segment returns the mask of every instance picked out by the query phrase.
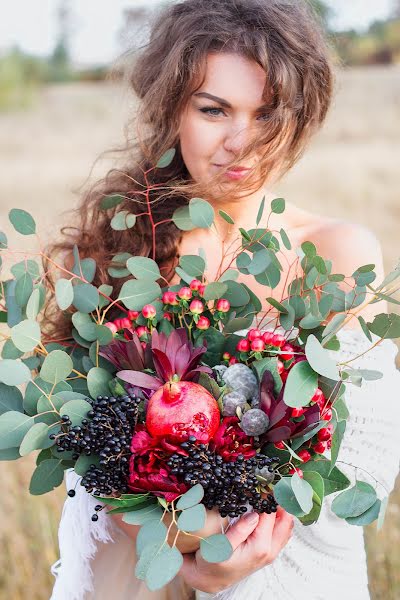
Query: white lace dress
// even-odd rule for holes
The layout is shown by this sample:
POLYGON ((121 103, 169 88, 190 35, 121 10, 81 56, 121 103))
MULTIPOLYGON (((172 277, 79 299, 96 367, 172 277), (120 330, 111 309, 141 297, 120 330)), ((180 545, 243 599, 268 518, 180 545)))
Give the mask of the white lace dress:
MULTIPOLYGON (((362 527, 349 525, 334 515, 330 509, 334 495, 326 497, 318 523, 307 527, 296 522, 292 538, 274 562, 216 596, 196 592, 196 599, 247 600, 336 600, 340 598, 369 600, 366 560, 362 527)), ((59 530, 60 560, 51 567, 56 580, 51 600, 151 600, 183 600, 187 595, 178 577, 164 590, 152 593, 134 576, 135 554, 134 544, 103 511, 95 524, 90 520, 96 502, 78 483, 75 497, 66 499, 59 530)), ((338 460, 357 466, 357 478, 376 484, 366 471, 382 484, 376 486, 378 497, 383 498, 392 490, 399 470, 400 454, 398 412, 400 389, 400 374, 395 365, 397 346, 390 340, 386 340, 365 355, 351 363, 351 367, 377 370, 383 373, 383 379, 368 382, 360 388, 349 384, 345 393, 350 416, 338 460)), ((346 360, 363 352, 372 345, 360 331, 341 330, 338 335, 341 342, 341 352, 331 354, 339 361, 346 360)), ((75 486, 77 478, 72 470, 67 473, 67 490, 75 486)), ((354 482, 355 470, 344 464, 337 465, 354 482)))

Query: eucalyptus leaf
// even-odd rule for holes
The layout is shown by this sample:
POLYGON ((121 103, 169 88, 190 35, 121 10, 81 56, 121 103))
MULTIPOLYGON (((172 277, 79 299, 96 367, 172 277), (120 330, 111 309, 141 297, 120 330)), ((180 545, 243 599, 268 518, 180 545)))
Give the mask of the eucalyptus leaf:
POLYGON ((291 477, 283 477, 274 487, 274 496, 279 505, 281 505, 286 511, 295 516, 300 517, 304 516, 306 514, 301 507, 297 499, 294 491, 291 484, 291 477))
POLYGON ((315 372, 328 378, 336 381, 340 379, 340 376, 336 362, 332 359, 329 351, 323 348, 316 336, 312 334, 308 336, 305 348, 306 357, 310 365, 315 372))
POLYGON ((283 398, 286 405, 295 408, 300 408, 305 406, 308 404, 315 393, 318 386, 318 375, 310 366, 307 361, 300 361, 293 366, 289 372, 284 391, 284 396, 283 398))
POLYGON ((152 520, 145 523, 140 527, 138 534, 136 538, 136 548, 137 554, 139 557, 144 547, 150 544, 163 542, 167 535, 167 528, 164 523, 152 520))
POLYGON ((228 288, 226 283, 216 282, 212 282, 206 286, 203 296, 205 301, 209 301, 223 297, 226 292, 228 288))
POLYGON ((296 471, 291 478, 291 485, 297 501, 300 507, 305 514, 308 514, 311 510, 313 506, 313 489, 311 485, 305 480, 300 477, 296 471))
POLYGON ((21 308, 25 307, 33 291, 33 281, 31 275, 26 271, 17 281, 15 287, 15 298, 17 303, 21 308))
POLYGON ((189 203, 189 212, 192 223, 197 227, 202 228, 210 228, 214 220, 214 210, 210 203, 203 199, 199 198, 192 198, 189 203))
POLYGON ((126 265, 129 271, 133 275, 138 279, 148 279, 152 281, 155 281, 161 277, 161 276, 158 264, 150 258, 141 256, 135 256, 127 260, 126 265))
POLYGON ((93 341, 97 339, 97 325, 93 321, 89 314, 82 312, 77 311, 72 316, 72 321, 80 336, 85 340, 89 341, 93 341))
POLYGON ((31 377, 31 373, 29 369, 25 364, 18 360, 5 359, 0 361, 0 382, 1 382, 9 386, 19 385, 30 381, 31 377))
POLYGON ((56 300, 58 305, 61 310, 65 310, 70 307, 73 301, 74 296, 74 292, 71 280, 60 278, 56 283, 55 290, 55 294, 56 300))
POLYGON ((222 210, 218 210, 219 214, 226 222, 230 224, 234 224, 235 223, 232 217, 224 211, 222 210))
POLYGON ((192 230, 196 228, 196 225, 192 221, 189 210, 189 206, 178 207, 173 213, 172 220, 177 227, 181 230, 186 231, 192 230))
POLYGON ((118 194, 113 194, 105 196, 100 203, 100 207, 104 210, 105 210, 116 207, 117 206, 123 202, 125 198, 122 195, 118 194))
POLYGON ((203 559, 211 563, 222 562, 229 559, 233 553, 233 548, 227 536, 220 534, 215 534, 200 540, 200 552, 203 559))
POLYGON ((176 149, 175 148, 171 148, 167 150, 166 150, 159 160, 158 161, 156 165, 157 168, 165 168, 169 166, 172 162, 174 158, 176 153, 176 149))
POLYGON ((100 395, 106 395, 110 392, 108 383, 113 379, 113 375, 103 368, 99 367, 94 367, 87 373, 87 384, 90 394, 92 398, 96 398, 100 395))
POLYGON ((379 513, 378 517, 377 528, 379 532, 382 529, 384 522, 389 499, 388 495, 382 499, 379 513))
POLYGON ((340 448, 344 435, 346 428, 346 421, 342 420, 337 423, 335 430, 332 437, 331 456, 331 471, 334 467, 338 457, 340 448))
POLYGON ((157 552, 150 564, 146 572, 146 584, 150 591, 155 591, 161 589, 171 581, 177 575, 181 568, 183 563, 183 559, 182 555, 176 547, 171 547, 167 544, 163 547, 161 552, 157 552))
POLYGON ((200 503, 204 496, 204 490, 201 484, 197 484, 190 488, 185 494, 180 497, 176 506, 177 510, 182 510, 187 509, 196 505, 200 503))
POLYGON ((21 391, 17 387, 13 386, 8 386, 3 383, 0 383, 0 415, 6 412, 11 411, 17 411, 23 413, 23 397, 21 391))
POLYGON ((23 235, 30 235, 36 233, 36 224, 33 218, 27 211, 20 209, 13 208, 9 213, 9 219, 15 230, 19 233, 23 235))
POLYGON ((146 279, 144 280, 129 280, 124 283, 119 294, 119 298, 128 309, 138 311, 142 310, 145 305, 153 302, 161 293, 161 287, 155 282, 146 279))
POLYGON ((271 204, 271 208, 272 212, 276 214, 280 214, 284 212, 285 210, 285 200, 282 198, 276 198, 272 200, 271 204))
POLYGON ((132 228, 136 223, 136 215, 128 212, 127 210, 117 212, 111 220, 110 224, 112 229, 118 231, 123 231, 132 228))
POLYGON ((202 257, 194 255, 185 255, 180 257, 179 264, 185 272, 192 276, 192 278, 201 278, 203 275, 206 267, 204 259, 202 257))
POLYGON ((47 355, 40 371, 40 377, 45 381, 53 384, 58 383, 66 379, 73 369, 73 363, 71 357, 65 352, 61 350, 54 350, 47 355))
POLYGON ((163 515, 163 512, 157 502, 153 504, 142 509, 131 512, 125 513, 122 518, 125 523, 133 525, 141 525, 149 521, 153 520, 160 521, 163 515))
POLYGON ((48 426, 43 423, 35 423, 28 431, 22 440, 19 452, 21 456, 24 456, 35 450, 48 448, 54 444, 54 441, 49 439, 49 435, 48 426))
POLYGON ((91 284, 87 283, 82 283, 82 284, 74 286, 74 290, 73 303, 77 310, 84 313, 88 313, 93 311, 98 307, 99 299, 99 293, 96 287, 91 284))
POLYGON ((331 470, 331 462, 321 455, 318 455, 308 462, 301 465, 303 473, 310 471, 319 473, 323 479, 325 496, 346 489, 350 484, 349 480, 339 469, 335 467, 331 470))
POLYGON ((11 411, 3 413, 0 417, 0 450, 2 450, 19 446, 28 430, 33 426, 34 422, 32 418, 18 411, 11 411))
POLYGON ((71 400, 65 403, 62 408, 62 415, 68 415, 71 421, 72 427, 76 426, 81 425, 83 419, 87 418, 87 413, 92 409, 92 405, 88 402, 81 399, 71 400))
POLYGON ((387 314, 386 313, 377 315, 371 323, 367 323, 368 329, 373 333, 379 337, 389 339, 395 339, 400 337, 400 316, 394 313, 387 314))
POLYGON ((18 279, 26 272, 34 279, 38 278, 40 274, 39 264, 35 260, 27 259, 14 264, 9 269, 16 279, 18 279))
POLYGON ((36 346, 41 342, 41 333, 39 324, 36 321, 27 319, 16 325, 11 329, 11 338, 15 346, 20 350, 24 352, 28 352, 33 351, 36 346))
POLYGON ((26 315, 29 320, 35 320, 37 316, 40 311, 40 293, 39 289, 34 289, 32 293, 29 298, 26 308, 26 315))
POLYGON ((205 508, 203 504, 197 504, 197 505, 182 511, 178 518, 177 523, 177 527, 181 530, 189 532, 197 531, 201 530, 204 526, 206 518, 206 512, 205 508))
POLYGON ((358 480, 354 486, 338 495, 332 502, 332 510, 338 517, 347 519, 350 517, 356 517, 361 515, 375 504, 377 498, 375 489, 369 484, 358 480))
POLYGON ((42 461, 36 468, 32 476, 30 483, 29 490, 32 495, 40 495, 51 491, 57 487, 62 483, 64 475, 64 470, 62 466, 62 460, 56 459, 48 459, 42 461))
POLYGON ((346 518, 346 522, 351 525, 358 526, 366 526, 370 524, 379 518, 381 507, 381 500, 376 499, 375 503, 366 511, 360 515, 354 517, 350 517, 346 518))
POLYGON ((6 249, 8 245, 8 242, 6 234, 4 232, 0 231, 0 249, 6 249))

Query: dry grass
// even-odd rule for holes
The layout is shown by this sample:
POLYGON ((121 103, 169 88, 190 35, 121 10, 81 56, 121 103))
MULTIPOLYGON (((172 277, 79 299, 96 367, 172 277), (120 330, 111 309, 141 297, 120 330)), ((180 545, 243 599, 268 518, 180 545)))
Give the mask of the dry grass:
MULTIPOLYGON (((323 214, 332 215, 363 224, 373 230, 382 242, 387 270, 394 265, 400 254, 398 237, 400 218, 398 158, 400 154, 400 70, 394 68, 351 70, 340 74, 338 80, 339 90, 328 123, 303 159, 276 191, 299 205, 323 214)), ((33 212, 43 231, 60 222, 60 213, 73 205, 78 197, 73 192, 83 183, 95 158, 103 149, 111 147, 122 140, 122 126, 129 104, 122 92, 111 85, 95 84, 47 88, 41 93, 35 106, 29 111, 0 115, 0 158, 3 173, 0 182, 1 229, 5 228, 5 216, 11 207, 21 207, 33 212)), ((42 498, 30 497, 27 491, 33 460, 29 457, 14 463, 1 463, 0 470, 3 491, 0 501, 0 597, 15 600, 24 600, 28 586, 31 600, 42 600, 49 596, 53 580, 48 567, 58 556, 56 533, 64 495, 62 488, 42 498)), ((400 488, 393 494, 385 529, 378 535, 373 527, 367 530, 369 567, 372 596, 374 600, 394 600, 400 597, 400 488)), ((103 162, 97 168, 98 173, 107 165, 103 162)))

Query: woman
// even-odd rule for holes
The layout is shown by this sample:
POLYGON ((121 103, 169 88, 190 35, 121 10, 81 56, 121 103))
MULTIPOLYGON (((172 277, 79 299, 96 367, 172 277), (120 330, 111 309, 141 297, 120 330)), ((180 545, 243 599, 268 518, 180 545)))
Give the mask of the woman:
MULTIPOLYGON (((254 227, 261 197, 272 198, 271 187, 298 159, 312 135, 321 127, 331 102, 333 82, 330 55, 319 24, 305 0, 185 0, 165 7, 153 26, 150 40, 126 75, 140 102, 136 121, 138 142, 135 165, 130 146, 126 168, 113 171, 86 194, 79 211, 79 223, 66 240, 52 249, 68 254, 75 242, 82 253, 97 259, 97 285, 109 278, 116 294, 124 280, 108 277, 110 258, 118 253, 149 256, 152 251, 152 236, 147 217, 138 216, 135 229, 117 232, 110 228, 110 219, 116 210, 126 209, 139 215, 144 211, 138 191, 144 183, 143 171, 153 167, 166 148, 178 148, 170 168, 153 171, 151 183, 160 184, 151 194, 154 221, 169 220, 175 208, 186 204, 191 197, 204 197, 215 207, 215 228, 181 232, 169 221, 157 228, 155 259, 172 285, 180 280, 173 273, 179 254, 197 254, 200 245, 206 252, 208 280, 214 280, 226 263, 222 258, 236 238, 230 225, 218 215, 221 209, 235 220, 235 229, 254 227), (102 198, 113 193, 123 194, 127 199, 116 208, 101 209, 102 198)), ((338 522, 326 503, 318 525, 306 528, 296 522, 292 535, 293 518, 280 509, 277 515, 246 516, 226 530, 235 551, 230 561, 213 565, 202 560, 194 547, 186 547, 185 562, 179 577, 165 590, 152 594, 133 576, 135 528, 103 513, 97 524, 90 523, 94 503, 70 473, 67 488, 75 485, 78 497, 66 500, 60 528, 60 562, 53 567, 57 578, 52 600, 101 600, 112 596, 117 600, 161 598, 188 598, 221 592, 223 597, 278 600, 330 598, 341 594, 359 600, 369 598, 362 530, 338 522)), ((286 229, 295 248, 307 239, 315 243, 320 254, 333 260, 333 272, 351 274, 359 265, 375 262, 378 279, 383 275, 381 251, 375 236, 360 226, 315 215, 289 204, 285 212, 259 224, 273 230, 286 229)), ((398 450, 382 458, 393 444, 389 400, 378 426, 364 391, 357 390, 349 396, 353 418, 342 451, 345 462, 356 464, 374 474, 390 490, 397 472, 398 450), (377 440, 383 432, 386 438, 378 444, 377 440)), ((383 382, 373 382, 372 393, 378 396, 400 381, 394 367, 395 344, 385 341, 364 363, 387 369, 383 382)), ((344 359, 366 346, 361 335, 350 331, 340 334, 344 359)), ((255 284, 251 286, 267 310, 268 287, 255 284)), ((222 523, 211 510, 206 524, 207 531, 219 531, 222 523)), ((366 320, 387 309, 380 304, 366 307, 362 314, 366 320)), ((287 269, 273 295, 283 295, 292 255, 287 253, 287 269)), ((57 322, 56 327, 61 330, 66 323, 57 322)))

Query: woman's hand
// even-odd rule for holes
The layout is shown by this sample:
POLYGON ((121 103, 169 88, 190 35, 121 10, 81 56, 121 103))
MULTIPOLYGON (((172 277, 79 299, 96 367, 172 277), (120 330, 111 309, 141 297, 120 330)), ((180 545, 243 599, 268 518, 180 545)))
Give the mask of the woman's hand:
POLYGON ((243 517, 227 530, 226 534, 232 546, 234 551, 230 559, 220 563, 210 563, 202 559, 200 552, 184 555, 184 563, 181 569, 180 573, 187 583, 195 589, 209 593, 216 593, 243 579, 255 571, 273 562, 291 537, 294 522, 293 517, 279 506, 277 512, 270 515, 266 514, 250 513, 243 517))

